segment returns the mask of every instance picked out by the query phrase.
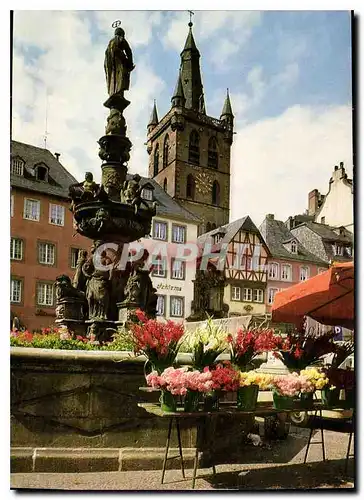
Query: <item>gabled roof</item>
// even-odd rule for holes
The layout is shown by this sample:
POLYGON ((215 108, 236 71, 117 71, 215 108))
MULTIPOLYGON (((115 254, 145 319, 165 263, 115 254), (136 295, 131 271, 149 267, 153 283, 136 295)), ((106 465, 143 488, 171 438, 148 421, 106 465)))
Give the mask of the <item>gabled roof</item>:
POLYGON ((298 240, 295 236, 286 226, 283 221, 280 221, 272 218, 266 217, 259 228, 273 257, 289 260, 310 262, 325 265, 325 261, 319 258, 307 250, 305 248, 298 240), (297 243, 297 253, 290 252, 285 246, 294 239, 297 243))
POLYGON ((198 237, 197 242, 199 247, 203 248, 206 242, 210 239, 212 240, 211 243, 213 243, 213 236, 220 233, 224 232, 225 234, 223 238, 215 245, 211 248, 215 251, 218 251, 224 244, 228 244, 240 230, 255 233, 262 237, 262 243, 268 248, 259 230, 255 225, 249 216, 246 216, 230 223, 215 229, 198 237))
POLYGON ((71 184, 77 183, 77 180, 70 174, 50 151, 46 149, 12 140, 11 143, 11 157, 19 157, 25 162, 24 175, 20 176, 12 174, 10 176, 10 182, 12 187, 53 195, 65 198, 68 198, 68 189, 71 184), (48 182, 37 180, 35 174, 34 167, 39 164, 43 164, 47 166, 49 170, 48 175, 48 182))
MULTIPOLYGON (((157 216, 181 219, 187 222, 198 224, 202 222, 200 218, 186 209, 170 196, 164 190, 154 179, 142 177, 139 183, 143 188, 145 186, 153 189, 153 201, 143 200, 148 203, 149 206, 152 206, 153 202, 157 201, 156 214, 157 216)), ((127 174, 127 180, 130 180, 134 174, 127 174)))

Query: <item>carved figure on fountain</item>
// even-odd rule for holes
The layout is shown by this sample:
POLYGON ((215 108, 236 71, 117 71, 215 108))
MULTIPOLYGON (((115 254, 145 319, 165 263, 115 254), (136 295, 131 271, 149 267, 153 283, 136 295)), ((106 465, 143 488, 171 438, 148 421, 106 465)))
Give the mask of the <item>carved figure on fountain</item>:
POLYGON ((109 307, 110 293, 110 288, 109 271, 105 271, 96 269, 91 258, 83 266, 82 270, 88 279, 86 290, 86 298, 88 303, 89 313, 89 320, 108 320, 107 316, 109 307))
POLYGON ((126 132, 126 123, 125 119, 122 114, 119 110, 113 108, 110 111, 109 117, 107 119, 107 124, 105 130, 106 135, 110 134, 114 134, 122 136, 125 136, 126 132))

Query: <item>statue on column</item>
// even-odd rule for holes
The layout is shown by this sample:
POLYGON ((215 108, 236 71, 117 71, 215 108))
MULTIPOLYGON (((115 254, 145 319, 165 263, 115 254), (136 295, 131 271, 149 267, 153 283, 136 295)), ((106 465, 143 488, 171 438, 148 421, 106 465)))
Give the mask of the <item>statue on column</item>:
POLYGON ((130 80, 130 73, 136 67, 133 63, 133 58, 131 49, 125 37, 125 33, 123 29, 119 27, 115 29, 115 36, 109 43, 105 53, 105 59, 104 66, 108 92, 110 97, 116 94, 123 95, 124 90, 129 90, 130 80))

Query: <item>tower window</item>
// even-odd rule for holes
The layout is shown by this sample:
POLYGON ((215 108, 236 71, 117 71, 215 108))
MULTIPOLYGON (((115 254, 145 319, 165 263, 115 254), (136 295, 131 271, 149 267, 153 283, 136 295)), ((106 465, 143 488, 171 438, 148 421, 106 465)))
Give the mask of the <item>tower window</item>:
POLYGON ((158 173, 159 167, 159 145, 157 144, 155 148, 153 160, 153 167, 154 175, 155 177, 158 173))
POLYGON ((163 168, 167 167, 169 160, 168 156, 169 154, 169 138, 168 133, 165 137, 163 149, 163 168))
POLYGON ((212 188, 212 204, 215 205, 220 205, 220 187, 218 182, 216 181, 214 181, 212 188))
POLYGON ((194 200, 195 196, 195 182, 194 178, 192 174, 189 174, 187 177, 186 192, 186 197, 191 199, 194 200))
POLYGON ((211 137, 209 140, 208 147, 208 167, 214 168, 218 169, 218 156, 217 145, 217 141, 215 137, 211 137))
POLYGON ((189 162, 190 162, 197 165, 199 164, 200 155, 199 146, 199 142, 200 140, 198 132, 195 130, 193 130, 190 135, 189 144, 189 162))
POLYGON ((167 178, 164 179, 163 188, 166 193, 167 191, 167 178))

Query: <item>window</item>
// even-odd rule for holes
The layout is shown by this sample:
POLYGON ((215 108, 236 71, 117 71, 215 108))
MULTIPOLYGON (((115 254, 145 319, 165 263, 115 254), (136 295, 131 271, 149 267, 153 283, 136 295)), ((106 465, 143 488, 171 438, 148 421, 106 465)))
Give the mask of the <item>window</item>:
POLYGON ((185 243, 186 237, 186 228, 187 227, 183 226, 172 224, 172 242, 179 243, 185 243))
POLYGON ((212 204, 215 205, 220 205, 220 188, 219 183, 215 180, 212 187, 212 204))
POLYGON ((222 237, 221 233, 216 233, 218 234, 213 235, 213 243, 216 244, 220 242, 222 238, 222 237))
POLYGON ((153 230, 153 238, 156 239, 166 241, 167 239, 167 223, 163 222, 159 222, 155 221, 154 223, 153 230))
POLYGON ((344 249, 343 245, 338 244, 334 244, 333 247, 334 255, 343 256, 344 250, 344 249))
POLYGON ((231 296, 232 300, 236 301, 240 301, 241 299, 241 288, 239 287, 232 286, 232 294, 231 296))
POLYGON ((270 263, 269 265, 268 278, 273 279, 278 279, 278 277, 279 267, 277 263, 270 263))
POLYGON ((309 268, 306 266, 301 266, 300 269, 300 281, 304 281, 308 279, 309 275, 309 268))
POLYGON ((244 289, 243 301, 252 301, 252 289, 250 288, 244 288, 243 291, 244 289))
POLYGON ((157 144, 155 148, 153 160, 153 167, 154 175, 155 177, 158 173, 159 167, 159 145, 157 144))
POLYGON ((183 297, 171 296, 170 299, 170 316, 173 317, 183 317, 184 313, 184 299, 183 297))
POLYGON ((12 218, 14 215, 14 195, 11 195, 10 204, 10 212, 12 218))
POLYGON ((253 289, 253 302, 256 302, 263 303, 264 299, 264 291, 261 289, 253 289))
POLYGON ((200 140, 198 132, 195 130, 193 130, 190 135, 189 144, 189 162, 199 165, 199 158, 200 157, 199 152, 199 142, 200 140))
POLYGON ((36 179, 39 181, 48 181, 48 168, 45 166, 39 166, 37 167, 36 168, 36 179))
POLYGON ((49 223, 56 225, 63 226, 64 226, 65 211, 64 207, 60 205, 50 204, 49 211, 49 223))
POLYGON ((167 191, 167 178, 164 179, 163 188, 166 193, 167 191))
POLYGON ((24 219, 36 221, 40 221, 40 201, 26 198, 24 201, 24 219))
POLYGON ((142 191, 142 198, 146 200, 151 201, 153 200, 153 190, 148 188, 144 188, 142 191))
POLYGON ((325 224, 325 217, 323 217, 325 216, 321 217, 321 224, 325 224))
POLYGON ((165 314, 165 306, 166 296, 164 295, 158 295, 157 298, 156 314, 160 316, 164 316, 165 314))
POLYGON ((212 137, 209 139, 208 148, 208 166, 212 168, 218 168, 218 159, 217 142, 216 137, 212 137))
POLYGON ((290 265, 283 264, 281 268, 281 279, 285 281, 291 281, 292 278, 291 277, 292 274, 290 265))
POLYGON ((77 266, 78 259, 79 255, 80 249, 76 248, 71 248, 71 268, 75 269, 77 266))
POLYGON ((50 243, 39 243, 38 245, 38 249, 39 263, 44 264, 50 265, 54 265, 55 261, 55 245, 50 243))
POLYGON ((23 258, 23 240, 18 238, 11 238, 10 249, 10 255, 11 259, 16 260, 22 260, 23 258))
POLYGON ((268 291, 268 304, 272 305, 274 301, 275 296, 278 291, 278 289, 274 288, 269 288, 268 291))
POLYGON ((169 138, 168 133, 165 137, 163 148, 163 168, 167 167, 167 166, 169 162, 169 138))
POLYGON ((208 232, 212 230, 212 224, 209 222, 207 222, 206 227, 206 232, 208 232))
POLYGON ((172 263, 171 276, 172 279, 177 279, 184 280, 185 278, 185 274, 186 262, 181 260, 176 259, 172 259, 172 263))
POLYGON ((194 200, 195 196, 195 180, 192 174, 189 174, 187 177, 186 192, 186 197, 191 199, 194 200))
POLYGON ((166 260, 159 257, 155 258, 154 259, 153 267, 152 271, 152 275, 156 277, 167 277, 167 269, 166 260))
POLYGON ((18 158, 12 158, 11 163, 11 174, 22 176, 23 176, 24 166, 24 161, 18 158))
POLYGON ((346 248, 345 246, 345 251, 348 256, 352 256, 352 248, 351 246, 347 246, 346 248))
POLYGON ((294 239, 291 243, 291 252, 296 254, 297 252, 297 243, 294 239))
POLYGON ((18 279, 11 279, 10 299, 12 303, 21 303, 22 299, 22 281, 18 279))
POLYGON ((38 283, 37 286, 37 303, 38 305, 47 306, 53 306, 53 285, 48 283, 38 283))

